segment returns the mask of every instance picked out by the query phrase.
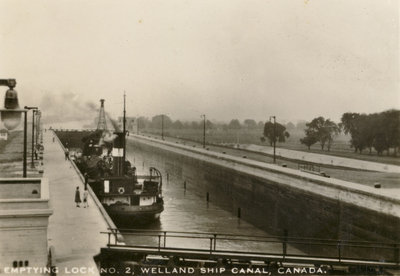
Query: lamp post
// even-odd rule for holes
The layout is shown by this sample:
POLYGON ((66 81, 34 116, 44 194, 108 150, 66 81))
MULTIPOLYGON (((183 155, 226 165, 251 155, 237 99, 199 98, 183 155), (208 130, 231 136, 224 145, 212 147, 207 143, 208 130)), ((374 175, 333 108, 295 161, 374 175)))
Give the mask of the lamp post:
POLYGON ((204 114, 200 116, 203 117, 203 148, 205 148, 205 138, 206 122, 206 115, 204 114))
MULTIPOLYGON (((37 110, 36 115, 36 123, 35 121, 36 127, 36 149, 38 145, 38 144, 42 144, 42 140, 43 138, 41 134, 42 134, 41 123, 41 111, 39 110, 37 110)), ((37 156, 35 156, 36 161, 37 160, 37 156)))
POLYGON ((24 108, 28 110, 32 110, 32 138, 31 161, 31 168, 34 168, 34 140, 35 134, 34 129, 35 125, 34 120, 35 122, 35 113, 38 109, 38 107, 33 107, 25 106, 24 108))
POLYGON ((273 162, 276 163, 276 116, 270 116, 269 120, 271 121, 271 118, 275 119, 274 120, 273 137, 273 162))

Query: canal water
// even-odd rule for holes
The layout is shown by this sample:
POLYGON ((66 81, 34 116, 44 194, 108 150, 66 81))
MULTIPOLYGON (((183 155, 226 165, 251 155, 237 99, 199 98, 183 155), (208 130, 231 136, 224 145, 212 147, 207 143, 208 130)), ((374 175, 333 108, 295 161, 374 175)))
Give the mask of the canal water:
MULTIPOLYGON (((163 176, 163 187, 164 209, 159 220, 148 224, 141 224, 129 225, 129 228, 145 230, 167 231, 190 232, 220 233, 236 235, 244 235, 252 237, 267 237, 272 235, 237 217, 237 215, 227 211, 213 203, 216 199, 216 195, 210 195, 211 200, 207 203, 206 191, 202 193, 190 189, 190 187, 185 188, 184 184, 180 181, 175 179, 168 179, 167 175, 163 168, 158 167, 163 176)), ((250 241, 246 238, 233 241, 231 240, 217 240, 216 248, 219 250, 230 250, 250 252, 277 253, 282 253, 283 247, 281 242, 276 239, 268 243, 256 241, 250 241)), ((210 249, 210 242, 209 238, 200 238, 196 239, 182 238, 168 238, 166 246, 186 248, 193 248, 210 249)), ((137 170, 138 175, 147 174, 152 160, 143 160, 141 155, 133 154, 132 150, 128 145, 127 150, 127 158, 137 170)), ((126 244, 139 245, 148 245, 153 246, 158 244, 158 237, 148 237, 141 235, 131 235, 123 232, 124 239, 126 244)), ((301 254, 301 251, 289 246, 287 246, 287 253, 296 254, 301 254)), ((126 224, 118 227, 126 229, 126 224)), ((161 243, 163 246, 163 238, 161 243)))

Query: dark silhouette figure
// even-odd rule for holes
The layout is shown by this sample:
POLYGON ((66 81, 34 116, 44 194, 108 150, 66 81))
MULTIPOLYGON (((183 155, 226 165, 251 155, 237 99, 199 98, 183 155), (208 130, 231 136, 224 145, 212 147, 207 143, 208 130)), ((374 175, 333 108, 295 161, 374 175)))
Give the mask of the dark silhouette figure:
POLYGON ((79 187, 76 187, 75 195, 75 199, 76 207, 80 207, 81 200, 80 195, 79 187))

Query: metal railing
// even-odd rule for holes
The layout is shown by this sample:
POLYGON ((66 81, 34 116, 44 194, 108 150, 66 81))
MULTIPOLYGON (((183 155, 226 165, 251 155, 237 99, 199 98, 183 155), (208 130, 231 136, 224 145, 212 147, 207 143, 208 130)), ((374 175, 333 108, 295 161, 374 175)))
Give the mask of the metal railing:
POLYGON ((400 262, 399 257, 400 247, 400 243, 391 243, 325 239, 292 237, 286 236, 254 236, 230 234, 198 232, 169 231, 147 230, 116 229, 111 229, 107 232, 101 232, 108 235, 108 247, 135 248, 146 249, 160 252, 164 250, 176 251, 184 253, 197 252, 211 255, 220 254, 241 256, 243 258, 250 258, 261 259, 265 256, 278 256, 283 260, 297 258, 313 260, 327 260, 332 262, 341 263, 347 261, 363 263, 376 263, 389 266, 400 267, 400 262), (245 249, 250 243, 255 244, 262 249, 251 252, 245 249), (119 244, 117 241, 117 235, 123 234, 126 244, 119 244), (189 246, 182 247, 178 240, 189 240, 189 246), (310 254, 297 250, 304 248, 312 249, 310 254), (129 242, 129 237, 137 237, 138 239, 133 242, 129 242), (196 241, 202 241, 200 246, 195 246, 196 241), (236 245, 232 250, 226 245, 236 245), (148 244, 141 244, 146 240, 148 244), (112 242, 111 236, 115 237, 112 242), (236 249, 242 245, 242 248, 236 249), (207 247, 203 246, 208 243, 207 247))

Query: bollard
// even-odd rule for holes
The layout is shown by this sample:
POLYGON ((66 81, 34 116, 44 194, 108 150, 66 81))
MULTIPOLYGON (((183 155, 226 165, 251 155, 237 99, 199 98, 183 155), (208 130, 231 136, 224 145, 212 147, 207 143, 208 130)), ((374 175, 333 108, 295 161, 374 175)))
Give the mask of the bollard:
POLYGON ((206 197, 207 202, 209 202, 209 192, 207 192, 206 197))
POLYGON ((237 216, 240 220, 241 216, 241 208, 239 207, 237 211, 237 216))

